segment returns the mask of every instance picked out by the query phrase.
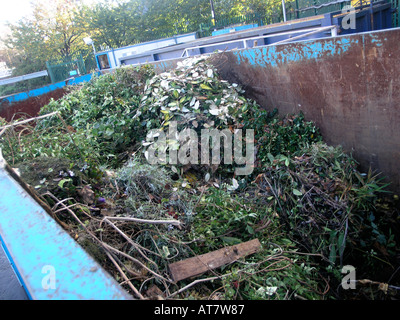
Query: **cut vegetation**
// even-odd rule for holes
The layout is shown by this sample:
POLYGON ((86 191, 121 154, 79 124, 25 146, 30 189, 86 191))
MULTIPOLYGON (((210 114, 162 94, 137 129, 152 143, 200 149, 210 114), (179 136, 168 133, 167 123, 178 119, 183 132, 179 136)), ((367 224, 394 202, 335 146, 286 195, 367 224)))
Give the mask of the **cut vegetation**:
MULTIPOLYGON (((79 243, 136 298, 149 299, 390 299, 399 297, 399 253, 396 247, 399 239, 398 197, 387 191, 378 174, 358 172, 357 162, 340 148, 326 145, 314 124, 304 119, 303 115, 278 115, 275 109, 264 110, 254 101, 247 98, 240 86, 220 79, 216 69, 204 58, 192 58, 181 62, 176 69, 156 75, 150 66, 120 68, 113 73, 99 77, 42 108, 41 115, 57 112, 54 116, 7 128, 0 138, 2 152, 7 161, 49 206, 66 231, 79 243), (177 130, 191 129, 200 135, 202 129, 211 128, 230 131, 254 129, 255 164, 250 175, 235 176, 233 164, 204 165, 198 164, 150 164, 146 158, 147 147, 153 143, 147 134, 152 130, 167 132, 173 120, 177 125, 177 130), (341 285, 344 265, 353 265, 357 271, 357 290, 344 290, 341 285), (201 261, 198 271, 195 264, 193 258, 201 261)), ((181 150, 182 140, 169 138, 167 145, 168 150, 181 150)))

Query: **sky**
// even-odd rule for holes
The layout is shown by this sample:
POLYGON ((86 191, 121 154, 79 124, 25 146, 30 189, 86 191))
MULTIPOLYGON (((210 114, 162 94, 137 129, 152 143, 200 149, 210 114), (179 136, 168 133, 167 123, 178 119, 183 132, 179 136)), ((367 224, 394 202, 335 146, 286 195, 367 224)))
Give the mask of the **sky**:
MULTIPOLYGON (((4 37, 7 32, 7 28, 6 26, 7 22, 15 23, 24 17, 29 16, 32 12, 32 7, 31 3, 35 2, 35 0, 0 0, 0 38, 4 37)), ((88 4, 101 0, 84 0, 83 2, 88 4)))
POLYGON ((15 23, 22 18, 30 14, 32 10, 31 5, 32 0, 0 0, 1 4, 0 15, 0 37, 3 36, 6 31, 7 30, 5 26, 7 22, 15 23))

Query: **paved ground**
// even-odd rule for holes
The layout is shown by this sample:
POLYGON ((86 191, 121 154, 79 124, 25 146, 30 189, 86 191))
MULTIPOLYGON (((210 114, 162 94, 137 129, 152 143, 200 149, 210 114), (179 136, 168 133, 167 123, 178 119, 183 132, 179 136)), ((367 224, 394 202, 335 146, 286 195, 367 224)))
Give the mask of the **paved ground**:
POLYGON ((0 300, 27 300, 28 298, 15 273, 8 259, 0 242, 0 300))

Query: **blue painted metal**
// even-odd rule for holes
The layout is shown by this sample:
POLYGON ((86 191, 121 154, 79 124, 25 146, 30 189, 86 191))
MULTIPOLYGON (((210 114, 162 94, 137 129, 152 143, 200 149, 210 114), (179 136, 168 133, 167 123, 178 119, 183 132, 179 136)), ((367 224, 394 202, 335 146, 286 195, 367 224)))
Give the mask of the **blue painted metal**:
MULTIPOLYGON (((95 53, 96 61, 98 56, 106 54, 108 58, 110 68, 114 68, 120 66, 120 58, 125 57, 123 56, 132 55, 134 51, 147 57, 141 62, 152 61, 157 60, 157 57, 153 57, 151 52, 160 48, 163 48, 185 43, 195 40, 197 37, 197 32, 192 33, 177 35, 172 37, 149 41, 119 48, 113 48, 101 51, 95 53)), ((99 70, 103 69, 99 65, 99 70)))
POLYGON ((390 183, 389 188, 396 193, 400 193, 400 132, 399 128, 400 116, 400 79, 398 75, 400 71, 400 60, 396 58, 400 48, 400 27, 391 29, 345 35, 336 37, 303 41, 258 48, 249 48, 214 55, 213 59, 220 75, 224 79, 239 84, 246 89, 246 95, 257 101, 266 109, 276 108, 281 115, 303 112, 306 118, 316 123, 322 134, 325 142, 331 145, 341 145, 346 152, 351 153, 360 165, 360 170, 367 172, 371 169, 376 172, 380 172, 385 182, 390 183))
POLYGON ((9 103, 13 103, 25 100, 31 97, 36 97, 58 89, 66 86, 67 85, 72 85, 79 84, 84 82, 88 82, 92 78, 92 74, 89 74, 77 77, 53 84, 49 85, 36 89, 31 90, 27 92, 18 93, 4 97, 0 100, 0 105, 3 99, 9 103))
POLYGON ((26 92, 19 93, 7 96, 2 98, 2 100, 9 101, 7 102, 12 103, 25 100, 31 97, 36 97, 63 87, 64 85, 65 87, 65 81, 57 83, 56 83, 26 92))
POLYGON ((98 59, 98 55, 95 54, 95 59, 98 70, 100 70, 101 69, 100 64, 98 59))
POLYGON ((237 58, 237 63, 239 64, 245 61, 245 63, 252 65, 264 67, 268 65, 273 67, 286 64, 291 62, 295 62, 307 59, 316 59, 329 56, 333 56, 342 54, 360 40, 354 38, 341 36, 336 38, 327 39, 324 41, 318 41, 312 40, 306 41, 310 44, 307 46, 302 46, 295 50, 291 49, 286 49, 285 44, 277 46, 272 46, 233 51, 233 53, 237 58))
POLYGON ((109 274, 81 247, 62 229, 34 199, 21 184, 17 177, 12 174, 12 170, 0 155, 0 233, 2 241, 21 281, 31 299, 44 300, 50 299, 59 300, 126 300, 131 298, 109 274))
MULTIPOLYGON (((381 30, 386 29, 392 28, 393 25, 392 20, 393 9, 391 7, 391 3, 384 1, 379 1, 366 5, 357 7, 356 18, 356 29, 350 29, 352 28, 346 29, 342 28, 341 34, 351 34, 369 31, 381 30)), ((346 15, 340 15, 341 11, 325 14, 331 18, 332 23, 342 27, 342 22, 346 15)))
POLYGON ((116 66, 117 65, 117 61, 115 55, 115 49, 112 49, 112 52, 114 64, 116 66))
MULTIPOLYGON (((325 27, 333 25, 337 26, 341 35, 392 28, 391 19, 392 13, 391 4, 384 0, 383 1, 374 2, 372 7, 367 6, 355 12, 356 25, 356 29, 343 29, 342 22, 346 15, 346 11, 340 11, 332 12, 310 18, 289 21, 285 23, 275 24, 238 31, 230 33, 221 34, 210 37, 198 39, 190 43, 167 47, 140 54, 134 54, 119 58, 120 62, 127 65, 132 64, 139 64, 149 62, 180 58, 187 48, 198 48, 195 50, 187 50, 189 55, 193 55, 211 53, 216 50, 229 51, 236 49, 243 49, 243 39, 260 37, 257 46, 270 45, 292 37, 291 32, 297 33, 308 28, 314 28, 325 27), (153 59, 151 55, 155 55, 158 59, 153 59), (236 40, 236 44, 231 42, 236 40)), ((313 34, 301 40, 324 38, 329 37, 329 33, 324 30, 316 34, 313 34)), ((247 43, 250 48, 253 44, 247 43)))
MULTIPOLYGON (((286 32, 333 25, 342 26, 342 21, 344 16, 341 11, 337 11, 314 17, 312 19, 294 20, 281 24, 272 25, 244 30, 237 32, 199 39, 186 43, 182 43, 136 54, 131 54, 126 56, 122 56, 125 52, 145 45, 158 43, 172 38, 156 40, 136 45, 99 52, 95 54, 96 62, 99 69, 101 69, 98 60, 98 56, 102 54, 107 54, 110 66, 116 67, 122 64, 131 64, 150 63, 156 61, 165 61, 181 57, 185 49, 189 47, 200 46, 216 43, 216 47, 206 47, 191 51, 191 55, 211 53, 218 49, 223 50, 242 49, 242 44, 241 39, 258 36, 268 35, 257 44, 260 45, 270 45, 282 40, 286 39, 291 35, 282 35, 282 32, 286 32), (222 44, 232 40, 238 40, 238 44, 222 44)), ((341 28, 341 35, 347 34, 357 33, 381 29, 387 29, 392 27, 391 17, 392 13, 391 4, 386 1, 375 2, 373 7, 367 7, 356 13, 356 29, 345 29, 341 28)), ((67 85, 68 84, 64 81, 52 85, 2 98, 11 103, 21 101, 30 97, 39 96, 67 85)), ((329 36, 325 31, 320 33, 312 35, 309 39, 323 38, 329 36)), ((71 82, 79 84, 80 79, 87 82, 90 75, 76 78, 71 82)), ((193 35, 187 34, 174 37, 177 39, 193 35)), ((307 40, 307 38, 301 40, 307 40)))
POLYGON ((212 36, 214 36, 228 33, 233 32, 245 30, 258 27, 258 24, 249 24, 251 25, 247 25, 232 27, 228 27, 223 29, 217 30, 212 32, 212 36))

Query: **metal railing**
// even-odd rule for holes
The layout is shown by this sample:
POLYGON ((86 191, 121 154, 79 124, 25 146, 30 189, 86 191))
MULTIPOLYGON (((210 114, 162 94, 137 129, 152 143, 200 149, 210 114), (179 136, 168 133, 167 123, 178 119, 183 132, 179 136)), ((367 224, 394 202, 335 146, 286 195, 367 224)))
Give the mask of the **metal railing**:
POLYGON ((3 85, 15 83, 22 81, 36 78, 46 76, 48 76, 48 74, 47 70, 42 70, 44 71, 41 71, 24 75, 0 80, 0 85, 3 85))
POLYGON ((399 27, 400 25, 400 20, 398 8, 399 8, 399 4, 400 0, 391 0, 392 8, 393 11, 392 16, 392 23, 393 27, 399 27))
POLYGON ((288 35, 289 38, 276 42, 270 45, 275 45, 296 40, 318 33, 331 30, 331 36, 336 38, 337 34, 337 25, 330 25, 332 26, 314 28, 298 30, 295 30, 287 32, 276 33, 272 34, 246 38, 244 39, 221 42, 205 45, 186 48, 182 53, 181 57, 190 56, 189 53, 190 50, 200 50, 204 48, 211 47, 216 47, 230 44, 235 43, 242 44, 242 48, 248 48, 247 41, 253 41, 253 47, 259 46, 257 40, 269 38, 279 36, 284 36, 288 35), (290 36, 296 33, 300 33, 301 31, 306 33, 293 37, 290 36))
POLYGON ((350 4, 352 0, 295 0, 295 18, 302 18, 314 16, 336 11, 340 11, 346 5, 350 4))
POLYGON ((52 83, 63 81, 71 76, 71 71, 76 71, 76 75, 82 75, 86 74, 86 67, 83 58, 81 54, 76 57, 70 57, 66 58, 62 61, 56 62, 47 61, 46 64, 52 83))
POLYGON ((213 30, 217 30, 226 28, 231 26, 238 25, 256 23, 260 26, 264 25, 268 21, 267 17, 262 15, 258 13, 254 13, 252 14, 242 15, 230 17, 219 17, 214 24, 212 22, 202 23, 199 26, 200 29, 198 31, 200 37, 206 37, 212 35, 213 30))

